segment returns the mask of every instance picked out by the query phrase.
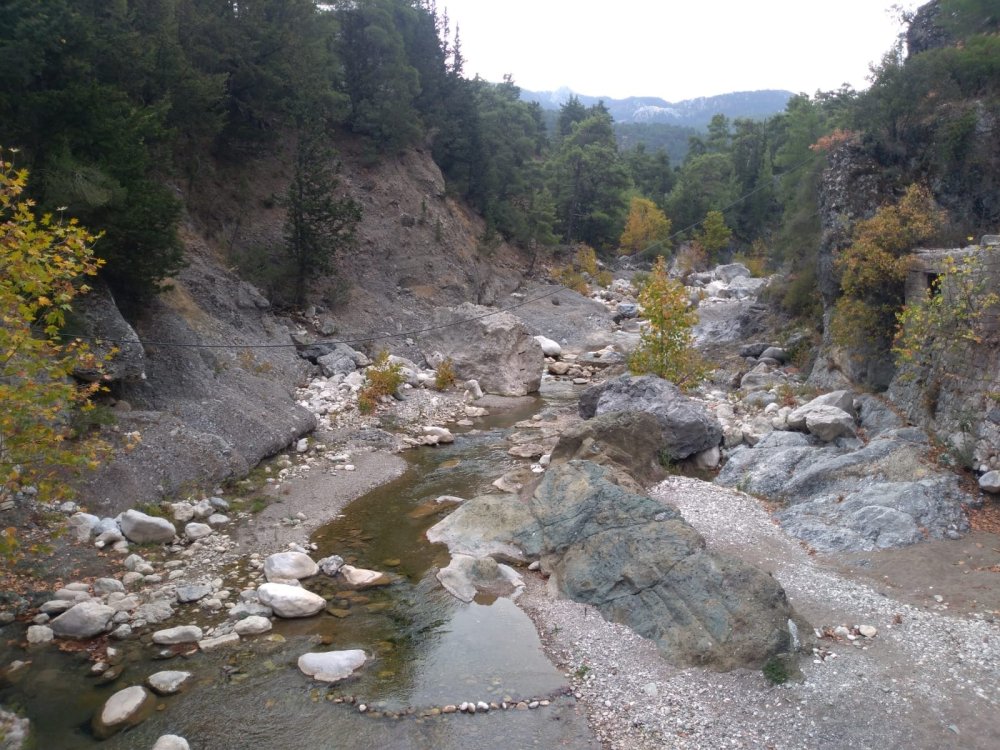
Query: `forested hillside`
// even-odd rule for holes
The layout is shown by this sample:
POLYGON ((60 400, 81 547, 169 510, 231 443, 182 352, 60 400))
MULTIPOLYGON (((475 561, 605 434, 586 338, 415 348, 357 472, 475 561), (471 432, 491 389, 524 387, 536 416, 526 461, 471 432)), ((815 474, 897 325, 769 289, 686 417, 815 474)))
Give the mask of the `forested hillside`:
MULTIPOLYGON (((992 229, 999 220, 996 141, 978 136, 996 120, 999 58, 996 10, 988 0, 942 0, 920 23, 934 32, 889 52, 864 94, 848 89, 792 97, 784 112, 766 120, 713 117, 704 135, 689 135, 683 162, 674 164, 664 150, 619 146, 609 108, 570 97, 548 129, 538 104, 524 102, 513 79, 494 83, 464 76, 461 42, 432 0, 368 0, 319 4, 311 0, 251 0, 237 4, 215 0, 15 0, 0 7, 0 137, 30 174, 29 191, 43 210, 62 210, 102 236, 95 249, 106 262, 102 272, 119 298, 140 306, 185 261, 176 230, 190 189, 220 170, 291 147, 298 150, 296 180, 314 192, 275 197, 295 216, 316 235, 312 260, 352 251, 350 229, 359 208, 336 200, 335 151, 340 134, 351 131, 365 139, 371 163, 394 159, 403 148, 427 149, 445 174, 448 192, 481 213, 491 234, 528 248, 583 242, 614 255, 634 198, 651 200, 670 222, 670 238, 647 243, 652 252, 668 252, 684 239, 696 238, 708 213, 720 212, 733 238, 707 255, 739 251, 791 272, 784 304, 796 314, 814 310, 814 254, 819 235, 816 190, 828 145, 848 139, 861 145, 900 186, 925 181, 950 213, 951 232, 964 235, 992 229), (309 173, 320 160, 332 168, 309 173)), ((329 266, 301 261, 302 245, 291 239, 287 246, 288 302, 302 302, 303 277, 329 266)))

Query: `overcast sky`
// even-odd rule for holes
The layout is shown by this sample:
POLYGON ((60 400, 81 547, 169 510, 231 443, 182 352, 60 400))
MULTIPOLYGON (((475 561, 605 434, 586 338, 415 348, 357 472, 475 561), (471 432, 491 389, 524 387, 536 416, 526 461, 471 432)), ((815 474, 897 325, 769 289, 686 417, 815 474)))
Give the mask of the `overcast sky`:
POLYGON ((890 8, 896 4, 911 10, 922 4, 917 0, 754 0, 437 0, 439 11, 447 10, 452 28, 459 27, 467 74, 498 82, 508 72, 519 86, 532 90, 552 90, 564 85, 581 94, 610 97, 657 96, 672 101, 744 90, 781 89, 807 93, 838 88, 845 81, 858 89, 865 88, 870 63, 878 61, 894 42, 901 28, 890 8))

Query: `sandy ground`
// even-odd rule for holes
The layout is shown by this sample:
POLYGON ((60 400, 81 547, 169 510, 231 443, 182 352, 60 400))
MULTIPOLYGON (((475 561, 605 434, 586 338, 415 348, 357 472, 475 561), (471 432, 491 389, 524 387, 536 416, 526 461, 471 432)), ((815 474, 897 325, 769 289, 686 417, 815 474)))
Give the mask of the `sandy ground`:
POLYGON ((406 469, 407 463, 400 455, 376 450, 352 453, 351 459, 354 471, 335 470, 321 465, 288 481, 280 489, 270 491, 271 503, 246 524, 241 525, 235 535, 240 545, 241 552, 262 551, 272 552, 286 548, 290 542, 305 544, 315 530, 334 519, 344 507, 357 498, 401 475, 406 469), (306 518, 295 525, 289 525, 285 520, 300 513, 306 518))

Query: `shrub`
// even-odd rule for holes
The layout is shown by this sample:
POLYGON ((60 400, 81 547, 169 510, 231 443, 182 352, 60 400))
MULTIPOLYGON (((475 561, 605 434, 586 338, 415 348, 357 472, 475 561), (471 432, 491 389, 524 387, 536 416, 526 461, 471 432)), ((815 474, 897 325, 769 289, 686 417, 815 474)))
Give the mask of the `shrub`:
POLYGON ((435 381, 435 386, 437 390, 442 391, 446 390, 454 385, 456 381, 456 374, 454 368, 454 364, 451 358, 445 358, 438 366, 436 370, 435 381))
POLYGON ((879 208, 872 218, 856 223, 852 244, 836 259, 836 268, 841 274, 841 285, 845 295, 836 303, 832 324, 833 340, 840 345, 861 348, 887 349, 895 327, 897 313, 903 304, 905 279, 910 266, 907 252, 933 236, 942 224, 943 216, 935 207, 928 188, 912 184, 897 203, 879 208))
POLYGON ((365 374, 366 382, 359 392, 358 402, 359 410, 365 414, 373 412, 383 397, 393 395, 404 381, 401 364, 390 362, 388 351, 383 350, 376 357, 372 365, 367 368, 365 374))

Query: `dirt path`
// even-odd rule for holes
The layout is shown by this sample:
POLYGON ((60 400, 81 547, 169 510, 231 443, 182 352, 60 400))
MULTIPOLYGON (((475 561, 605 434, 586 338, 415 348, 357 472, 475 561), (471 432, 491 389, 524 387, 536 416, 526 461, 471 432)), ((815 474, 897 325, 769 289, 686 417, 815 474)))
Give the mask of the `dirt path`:
MULTIPOLYGON (((871 575, 882 575, 874 562, 864 576, 851 575, 833 561, 817 559, 779 529, 756 500, 740 493, 687 478, 671 478, 654 489, 653 496, 676 505, 714 550, 734 555, 768 570, 781 582, 794 606, 816 627, 870 625, 879 629, 875 639, 820 639, 818 655, 801 658, 805 681, 772 687, 759 672, 740 671, 724 674, 674 669, 660 659, 652 645, 579 604, 546 598, 543 584, 536 579, 522 602, 540 624, 551 657, 571 673, 594 726, 609 748, 861 748, 884 747, 937 748, 996 748, 1000 734, 1000 628, 988 611, 965 613, 949 607, 950 591, 960 592, 952 580, 942 589, 943 601, 911 602, 870 585, 871 575)), ((909 576, 925 581, 941 563, 921 545, 911 554, 909 576)), ((973 539, 951 543, 958 552, 984 541, 973 539)))

